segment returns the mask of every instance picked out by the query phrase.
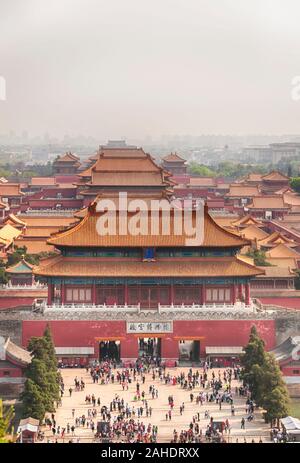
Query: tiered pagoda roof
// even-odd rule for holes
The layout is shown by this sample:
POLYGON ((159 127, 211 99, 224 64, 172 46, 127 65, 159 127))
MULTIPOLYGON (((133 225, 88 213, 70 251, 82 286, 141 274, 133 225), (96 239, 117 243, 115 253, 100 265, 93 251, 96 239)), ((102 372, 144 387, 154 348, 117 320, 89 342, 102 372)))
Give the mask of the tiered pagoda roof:
POLYGON ((80 166, 79 157, 76 155, 70 152, 66 152, 66 153, 58 157, 54 162, 57 163, 68 163, 72 165, 77 165, 78 167, 80 166))
POLYGON ((175 152, 176 153, 171 153, 164 157, 163 156, 163 161, 167 163, 180 163, 185 164, 186 162, 186 160, 181 157, 175 152))
MULTIPOLYGON (((235 256, 192 258, 187 260, 177 259, 159 259, 153 262, 145 262, 139 259, 105 259, 97 257, 89 258, 68 257, 61 255, 41 262, 39 267, 34 268, 34 273, 40 276, 106 277, 208 277, 252 277, 264 272, 254 266, 242 261, 235 256)), ((95 211, 96 205, 96 200, 88 209, 86 214, 80 223, 65 231, 57 233, 49 239, 48 243, 58 248, 74 247, 78 248, 101 247, 184 247, 187 236, 183 234, 178 236, 173 234, 167 235, 142 235, 134 236, 128 234, 124 236, 119 234, 104 236, 99 235, 96 230, 96 223, 101 214, 95 211)), ((207 207, 204 207, 204 240, 200 247, 209 248, 232 248, 237 249, 249 244, 248 241, 224 229, 215 223, 208 213, 207 207)), ((149 221, 149 231, 151 226, 151 215, 149 221)))
POLYGON ((81 194, 94 194, 94 191, 91 192, 90 188, 97 187, 103 188, 110 187, 118 187, 118 189, 136 187, 140 188, 151 187, 155 188, 159 187, 163 189, 171 188, 175 184, 171 179, 171 174, 167 172, 156 164, 151 156, 143 151, 143 149, 130 149, 126 148, 110 149, 104 148, 96 156, 96 162, 86 170, 80 173, 81 181, 78 185, 87 187, 86 191, 81 191, 81 194))

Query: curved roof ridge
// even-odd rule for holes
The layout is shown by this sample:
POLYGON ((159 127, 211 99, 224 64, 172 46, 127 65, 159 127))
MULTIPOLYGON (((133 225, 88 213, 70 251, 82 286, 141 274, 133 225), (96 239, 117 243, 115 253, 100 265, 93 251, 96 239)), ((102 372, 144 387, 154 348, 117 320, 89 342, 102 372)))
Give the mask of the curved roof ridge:
MULTIPOLYGON (((181 234, 151 235, 152 234, 132 236, 128 234, 123 235, 119 234, 102 236, 97 233, 95 217, 101 216, 96 210, 97 201, 95 199, 90 205, 84 218, 78 223, 70 227, 66 230, 59 231, 51 236, 47 241, 48 244, 60 246, 80 246, 84 247, 111 246, 148 246, 185 246, 185 240, 189 235, 181 234)), ((236 248, 251 244, 250 241, 224 228, 215 222, 208 212, 208 208, 205 204, 204 211, 204 242, 198 247, 229 247, 236 248)), ((197 213, 194 209, 193 214, 197 213)))

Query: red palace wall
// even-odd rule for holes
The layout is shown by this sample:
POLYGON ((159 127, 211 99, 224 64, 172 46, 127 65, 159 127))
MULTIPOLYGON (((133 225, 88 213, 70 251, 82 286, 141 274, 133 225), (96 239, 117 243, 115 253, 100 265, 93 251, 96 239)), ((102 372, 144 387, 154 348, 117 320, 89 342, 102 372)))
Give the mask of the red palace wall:
MULTIPOLYGON (((265 342, 268 350, 275 347, 275 322, 271 320, 252 321, 252 320, 224 320, 220 321, 173 321, 173 334, 161 334, 162 340, 162 358, 169 359, 178 359, 179 353, 179 339, 200 339, 201 356, 205 356, 205 346, 243 346, 247 344, 251 327, 256 324, 258 330, 265 342)), ((135 359, 138 355, 138 346, 137 335, 126 334, 126 321, 50 321, 49 323, 56 347, 95 347, 95 357, 98 358, 98 350, 99 340, 112 337, 116 339, 120 338, 121 344, 121 358, 125 359, 135 359)), ((23 321, 22 328, 22 343, 25 348, 31 336, 41 336, 46 326, 47 321, 23 321)), ((147 337, 147 335, 140 334, 139 337, 147 337)))
POLYGON ((6 367, 2 367, 0 363, 0 378, 5 378, 9 383, 9 379, 12 378, 20 378, 23 376, 21 368, 6 367), (9 375, 5 375, 4 373, 9 371, 9 375))
POLYGON ((286 366, 281 368, 282 374, 285 376, 300 376, 300 365, 298 366, 286 366))

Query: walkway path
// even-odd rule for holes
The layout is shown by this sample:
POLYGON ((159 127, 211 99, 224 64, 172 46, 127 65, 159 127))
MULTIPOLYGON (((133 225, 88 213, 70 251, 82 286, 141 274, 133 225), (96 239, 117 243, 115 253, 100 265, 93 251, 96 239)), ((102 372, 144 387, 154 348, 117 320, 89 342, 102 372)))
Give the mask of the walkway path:
MULTIPOLYGON (((170 442, 175 428, 180 435, 180 431, 188 429, 194 415, 200 412, 200 426, 204 435, 209 419, 204 419, 205 410, 208 410, 215 421, 224 421, 228 418, 232 430, 226 439, 230 442, 243 442, 245 437, 248 443, 254 439, 257 443, 261 437, 263 441, 270 441, 269 426, 264 423, 261 412, 256 412, 254 421, 246 423, 245 430, 241 429, 241 421, 242 417, 246 418, 245 403, 245 398, 234 395, 235 416, 231 417, 231 405, 223 402, 221 411, 217 403, 205 403, 201 406, 190 402, 190 391, 184 390, 178 385, 166 385, 158 379, 152 380, 151 374, 146 374, 146 380, 143 386, 140 380, 140 391, 145 391, 148 405, 152 407, 152 417, 144 417, 139 420, 146 424, 151 423, 158 426, 158 442, 170 442), (166 414, 169 409, 168 402, 168 395, 173 395, 175 405, 171 422, 166 420, 166 414), (152 399, 148 393, 149 387, 153 383, 160 393, 158 399, 152 399), (185 412, 180 416, 179 408, 183 401, 185 405, 185 412)), ((87 394, 94 394, 96 398, 100 397, 102 405, 109 405, 115 396, 117 394, 132 406, 141 406, 142 402, 134 402, 135 383, 130 383, 128 391, 123 391, 121 385, 117 383, 104 385, 94 384, 90 375, 83 369, 66 369, 61 371, 65 386, 65 392, 62 402, 55 415, 57 425, 65 428, 69 422, 71 427, 74 423, 72 416, 72 409, 75 408, 75 417, 88 414, 87 410, 94 407, 85 404, 85 398, 87 394), (78 379, 83 378, 86 386, 84 391, 74 391, 74 379, 76 375, 78 379), (68 397, 70 385, 73 389, 72 397, 68 397)), ((65 435, 64 442, 68 442, 71 438, 75 443, 79 437, 80 442, 92 442, 94 438, 92 432, 89 428, 77 427, 75 431, 75 436, 65 435)), ((189 368, 176 368, 166 370, 172 375, 178 375, 181 371, 188 372, 189 368)), ((46 440, 54 441, 51 430, 46 429, 46 440)), ((232 391, 240 384, 234 379, 232 385, 232 391)), ((194 396, 203 388, 196 387, 193 391, 194 396)), ((97 417, 94 424, 102 419, 97 417)), ((218 369, 214 369, 217 378, 218 369)), ((208 371, 210 378, 212 371, 208 371)), ((62 442, 62 439, 58 438, 58 442, 62 442)))

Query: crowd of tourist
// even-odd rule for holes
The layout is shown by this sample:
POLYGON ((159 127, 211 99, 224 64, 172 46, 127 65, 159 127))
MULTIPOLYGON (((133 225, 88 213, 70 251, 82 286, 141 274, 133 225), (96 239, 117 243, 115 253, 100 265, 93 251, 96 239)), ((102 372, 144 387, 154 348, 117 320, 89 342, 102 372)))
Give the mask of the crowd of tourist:
MULTIPOLYGON (((232 379, 240 380, 241 372, 239 368, 229 368, 225 370, 210 370, 208 364, 204 364, 202 368, 172 373, 163 366, 144 358, 139 360, 133 365, 120 368, 112 361, 95 362, 85 370, 90 375, 93 385, 119 384, 122 391, 133 390, 132 401, 125 400, 121 392, 115 395, 109 403, 102 403, 101 394, 101 388, 94 389, 97 393, 85 394, 85 404, 89 406, 85 413, 76 414, 75 408, 72 409, 72 421, 65 426, 57 425, 54 414, 46 421, 55 442, 66 438, 73 442, 78 440, 79 428, 90 430, 96 441, 142 443, 157 442, 158 426, 150 422, 155 401, 159 396, 160 384, 180 387, 189 393, 186 397, 189 402, 195 405, 188 429, 180 430, 174 429, 171 443, 226 442, 231 432, 231 426, 228 417, 223 421, 216 421, 210 414, 210 404, 215 403, 221 411, 223 406, 227 406, 226 410, 231 417, 235 416, 235 406, 234 401, 236 396, 243 397, 245 401, 245 416, 241 417, 240 428, 245 429, 246 423, 254 419, 254 405, 249 392, 243 385, 232 388, 232 379), (205 426, 200 420, 209 421, 205 426)), ((168 398, 167 409, 162 416, 162 420, 172 421, 175 414, 185 415, 186 402, 175 403, 174 396, 171 392, 168 398)), ((85 390, 85 380, 76 376, 74 380, 74 387, 70 386, 69 394, 85 390)), ((64 386, 62 382, 61 388, 63 396, 64 386)))

